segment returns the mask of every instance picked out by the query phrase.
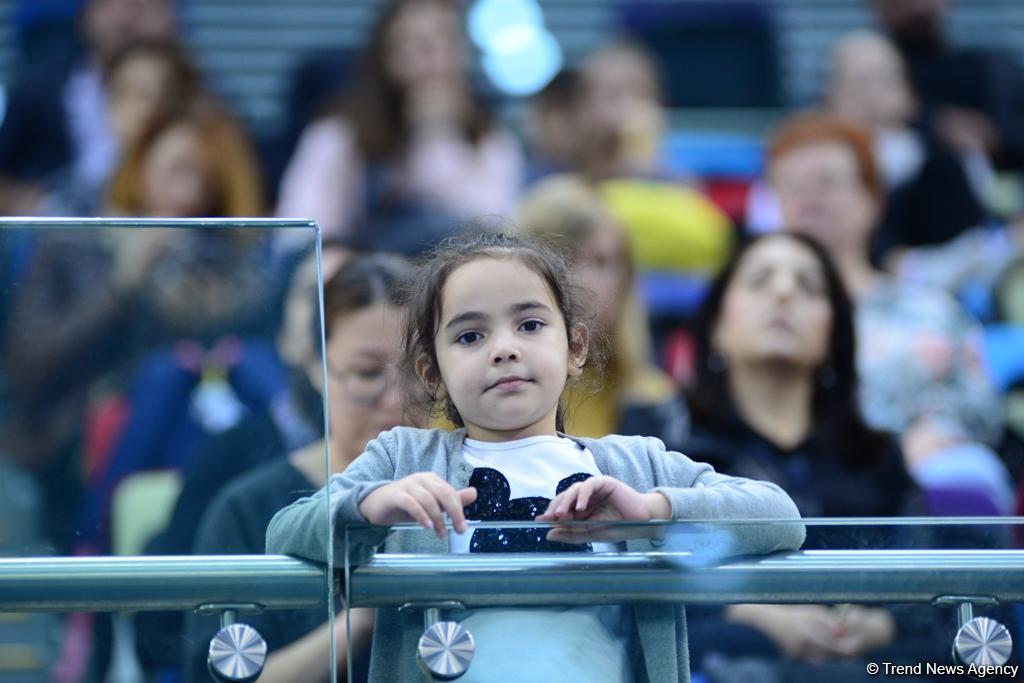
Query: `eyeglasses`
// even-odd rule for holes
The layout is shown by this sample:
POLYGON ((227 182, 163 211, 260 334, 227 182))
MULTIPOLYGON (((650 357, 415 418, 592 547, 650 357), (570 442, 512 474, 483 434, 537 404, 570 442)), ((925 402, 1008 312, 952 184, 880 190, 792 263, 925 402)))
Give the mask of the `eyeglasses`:
POLYGON ((368 407, 377 405, 391 386, 397 385, 397 376, 393 369, 384 366, 363 368, 347 370, 336 367, 328 360, 326 363, 328 375, 342 385, 349 401, 355 404, 368 407))

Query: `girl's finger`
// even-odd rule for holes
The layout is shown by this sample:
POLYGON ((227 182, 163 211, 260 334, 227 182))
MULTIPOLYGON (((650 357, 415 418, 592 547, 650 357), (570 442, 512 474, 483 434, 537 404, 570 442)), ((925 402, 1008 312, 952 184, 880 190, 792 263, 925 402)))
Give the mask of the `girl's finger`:
POLYGON ((437 502, 441 505, 451 521, 454 528, 459 534, 465 532, 465 520, 463 508, 458 494, 452 486, 444 482, 440 484, 434 484, 429 487, 437 502))
POLYGON ((554 520, 562 519, 566 518, 567 513, 571 513, 572 507, 580 485, 577 483, 572 486, 554 499, 549 506, 549 508, 545 515, 547 519, 554 520))
POLYGON ((574 507, 575 511, 582 511, 586 510, 592 494, 594 486, 591 479, 579 484, 580 488, 574 507))
POLYGON ((463 506, 466 506, 472 503, 476 500, 478 493, 476 487, 467 487, 460 490, 457 493, 463 506))
POLYGON ((445 532, 445 527, 443 518, 441 508, 434 494, 422 485, 416 487, 411 490, 411 494, 427 513, 431 520, 433 529, 439 537, 443 537, 445 532))
POLYGON ((414 521, 428 530, 433 530, 433 524, 429 514, 423 508, 417 500, 408 491, 402 491, 396 498, 396 504, 398 508, 406 514, 414 521))
POLYGON ((556 505, 561 499, 563 494, 560 494, 550 501, 544 512, 536 516, 534 520, 541 521, 546 521, 554 518, 554 510, 556 505))

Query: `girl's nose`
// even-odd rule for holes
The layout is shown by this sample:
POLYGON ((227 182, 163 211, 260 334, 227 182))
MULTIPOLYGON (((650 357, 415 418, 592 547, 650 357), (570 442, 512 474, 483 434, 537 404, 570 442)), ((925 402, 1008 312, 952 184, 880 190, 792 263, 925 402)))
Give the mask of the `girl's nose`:
POLYGON ((517 361, 519 357, 516 351, 509 349, 507 350, 496 350, 492 357, 492 362, 495 364, 508 361, 517 361))
POLYGON ((519 360, 519 353, 512 335, 504 334, 499 334, 494 337, 494 344, 491 354, 493 364, 497 364, 502 362, 515 361, 519 360))

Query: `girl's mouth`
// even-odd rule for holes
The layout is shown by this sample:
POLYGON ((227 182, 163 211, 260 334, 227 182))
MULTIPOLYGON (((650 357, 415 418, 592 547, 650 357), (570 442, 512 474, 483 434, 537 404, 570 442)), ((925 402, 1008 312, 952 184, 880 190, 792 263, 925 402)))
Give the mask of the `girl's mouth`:
POLYGON ((525 379, 517 376, 508 376, 500 379, 489 387, 488 390, 493 389, 498 389, 506 391, 514 390, 526 385, 530 380, 525 379))

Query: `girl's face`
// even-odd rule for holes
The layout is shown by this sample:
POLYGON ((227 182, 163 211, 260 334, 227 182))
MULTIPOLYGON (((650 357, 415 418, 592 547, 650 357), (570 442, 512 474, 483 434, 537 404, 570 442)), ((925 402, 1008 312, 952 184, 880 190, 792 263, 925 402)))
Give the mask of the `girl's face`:
POLYGON ((331 437, 336 452, 351 457, 362 452, 366 444, 380 433, 403 423, 395 371, 399 358, 399 341, 402 333, 400 309, 389 304, 377 304, 338 317, 330 325, 330 333, 325 350, 327 366, 331 437))
POLYGON ((615 224, 609 223, 594 232, 583 244, 573 263, 574 274, 579 285, 586 290, 594 306, 593 311, 597 322, 606 333, 614 329, 623 300, 623 294, 627 286, 628 272, 626 249, 624 236, 615 224))
POLYGON ((110 76, 108 100, 112 122, 118 138, 125 146, 134 141, 159 111, 167 105, 173 97, 174 77, 170 65, 156 54, 141 52, 126 58, 110 76))
POLYGON ((827 357, 833 317, 825 274, 813 252, 791 238, 779 236, 765 239, 753 246, 741 260, 726 291, 711 342, 712 347, 723 354, 730 365, 740 364, 782 363, 810 370, 821 367, 827 357))
POLYGON ((542 277, 518 260, 485 257, 466 263, 453 270, 443 288, 440 321, 435 337, 437 364, 444 390, 454 404, 466 427, 468 437, 488 441, 505 441, 532 436, 555 434, 557 407, 568 377, 579 376, 586 352, 584 342, 575 354, 570 351, 564 319, 551 291, 542 277))
POLYGON ((402 89, 427 81, 463 79, 465 61, 457 14, 435 2, 413 2, 402 10, 385 33, 385 68, 390 78, 402 89))
POLYGON ((849 255, 866 257, 868 241, 879 212, 878 202, 863 182, 854 152, 846 145, 837 141, 822 141, 795 147, 773 162, 770 172, 771 182, 778 195, 784 227, 813 237, 837 257, 849 255))
POLYGON ((200 140, 194 128, 186 124, 179 124, 169 128, 159 135, 150 147, 142 168, 144 192, 143 202, 147 215, 170 217, 199 217, 209 212, 211 203, 210 174, 200 140))

